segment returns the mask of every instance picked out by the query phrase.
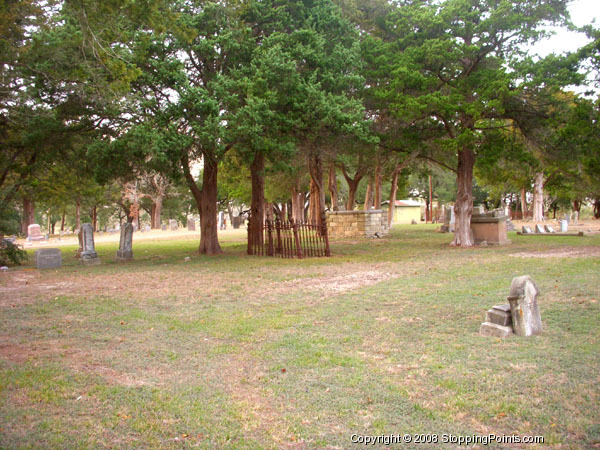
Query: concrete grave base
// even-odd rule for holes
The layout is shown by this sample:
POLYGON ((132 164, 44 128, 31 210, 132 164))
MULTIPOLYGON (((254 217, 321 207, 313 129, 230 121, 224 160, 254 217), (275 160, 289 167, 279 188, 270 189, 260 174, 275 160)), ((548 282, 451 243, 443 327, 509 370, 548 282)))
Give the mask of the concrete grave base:
POLYGON ((98 258, 92 258, 90 259, 80 259, 80 264, 88 266, 91 265, 97 265, 101 264, 101 260, 98 258))
POLYGON ((133 251, 124 251, 118 250, 116 256, 117 261, 122 261, 129 260, 133 259, 133 251))
POLYGON ((497 337, 504 338, 508 337, 514 334, 512 327, 504 326, 500 325, 490 322, 482 322, 480 329, 480 334, 487 336, 497 337))

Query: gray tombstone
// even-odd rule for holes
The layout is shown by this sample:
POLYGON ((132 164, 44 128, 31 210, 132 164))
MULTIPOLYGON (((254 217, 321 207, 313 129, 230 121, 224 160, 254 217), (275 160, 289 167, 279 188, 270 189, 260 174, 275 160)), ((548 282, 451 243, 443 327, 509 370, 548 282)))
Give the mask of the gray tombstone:
POLYGON ((28 226, 28 233, 27 240, 30 241, 41 241, 46 239, 41 233, 41 229, 39 224, 32 224, 28 226))
POLYGON ((572 215, 572 220, 573 224, 577 224, 578 223, 579 213, 580 212, 574 211, 572 215))
POLYGON ((541 333, 542 329, 541 317, 537 300, 539 294, 539 290, 530 276, 526 275, 513 278, 508 299, 510 304, 511 310, 512 325, 515 333, 520 336, 529 336, 541 333))
POLYGON ((537 224, 536 223, 535 230, 536 233, 545 234, 546 232, 543 225, 537 224))
POLYGON ((522 226, 522 233, 525 234, 531 234, 533 233, 532 229, 528 226, 522 226))
POLYGON ((567 232, 568 230, 568 221, 563 219, 563 220, 560 221, 560 232, 567 232))
POLYGON ((166 224, 162 224, 161 226, 161 230, 163 231, 167 231, 167 226, 166 224))
POLYGON ((93 233, 93 226, 89 223, 84 223, 82 226, 80 231, 81 237, 80 245, 82 246, 81 256, 81 260, 80 262, 87 265, 100 264, 100 260, 95 250, 94 240, 93 233))
POLYGON ((188 232, 189 231, 195 231, 196 227, 195 226, 195 220, 192 218, 188 218, 187 223, 188 232))
POLYGON ((175 231, 178 230, 178 224, 176 220, 171 219, 170 221, 169 219, 169 228, 171 231, 175 231))
POLYGON ((146 232, 150 232, 151 230, 151 226, 149 225, 145 225, 144 230, 146 232))
POLYGON ((36 269, 47 269, 60 268, 62 265, 62 255, 60 249, 54 248, 45 248, 36 250, 34 255, 35 257, 36 269))
POLYGON ((484 335, 504 338, 513 335, 511 312, 509 303, 502 305, 497 305, 486 312, 486 320, 481 325, 480 330, 480 334, 484 335))
POLYGON ((127 260, 133 259, 132 243, 133 231, 134 231, 132 223, 126 223, 121 229, 119 249, 116 255, 118 261, 127 260))
POLYGON ((548 225, 545 225, 544 227, 546 232, 549 233, 555 233, 555 231, 552 226, 548 225))
POLYGON ((83 250, 83 236, 82 229, 80 228, 77 235, 78 237, 79 248, 78 249, 75 256, 78 258, 81 258, 81 254, 83 250))

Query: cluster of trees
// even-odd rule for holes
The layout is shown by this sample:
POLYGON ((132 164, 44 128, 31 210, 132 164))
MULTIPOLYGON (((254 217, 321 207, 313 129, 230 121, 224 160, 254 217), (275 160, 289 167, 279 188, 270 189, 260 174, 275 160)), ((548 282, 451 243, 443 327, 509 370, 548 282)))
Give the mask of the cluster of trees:
POLYGON ((322 221, 326 207, 354 209, 361 179, 367 208, 381 206, 384 179, 390 180, 390 218, 398 189, 411 171, 438 166, 456 177, 456 230, 453 245, 470 246, 470 219, 473 207, 473 178, 496 189, 498 196, 527 191, 535 180, 535 208, 543 199, 543 185, 560 201, 580 202, 593 197, 600 216, 598 101, 566 91, 566 86, 588 82, 598 87, 598 80, 586 80, 582 67, 599 68, 600 34, 591 26, 585 30, 593 41, 574 54, 537 59, 527 54, 528 46, 545 36, 548 25, 569 25, 565 0, 406 0, 391 2, 384 0, 247 0, 241 1, 151 0, 6 0, 0 20, 0 146, 0 230, 7 230, 15 220, 16 202, 22 202, 24 215, 32 215, 34 199, 58 214, 64 227, 65 212, 75 204, 78 223, 82 203, 95 221, 98 205, 117 205, 130 222, 145 208, 158 228, 165 197, 185 198, 180 187, 185 186, 201 218, 200 253, 220 253, 216 222, 218 204, 230 205, 236 200, 250 203, 251 220, 264 220, 266 199, 281 204, 280 212, 301 221, 307 195, 309 220, 322 221))

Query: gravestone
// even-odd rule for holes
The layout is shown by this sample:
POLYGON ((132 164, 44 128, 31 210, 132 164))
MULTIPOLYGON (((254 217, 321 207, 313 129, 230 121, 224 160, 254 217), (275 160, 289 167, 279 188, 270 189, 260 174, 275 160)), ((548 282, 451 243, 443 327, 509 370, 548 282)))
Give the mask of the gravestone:
POLYGON ((149 225, 145 225, 144 229, 146 233, 147 232, 150 232, 151 230, 151 226, 149 225))
POLYGON ((169 227, 171 231, 175 231, 178 230, 178 224, 176 220, 171 219, 170 221, 169 219, 169 227))
POLYGON ((79 247, 77 251, 76 252, 76 257, 79 258, 81 257, 81 254, 83 250, 83 238, 82 229, 80 228, 78 232, 78 239, 79 247))
POLYGON ((166 224, 162 224, 161 226, 161 230, 163 231, 167 231, 167 226, 166 224))
POLYGON ((514 231, 516 228, 514 224, 511 219, 507 216, 508 217, 506 221, 506 230, 509 231, 514 231))
POLYGON ((512 281, 508 298, 511 310, 512 325, 515 333, 520 336, 529 336, 541 333, 542 329, 541 317, 537 300, 537 296, 539 295, 539 291, 535 283, 530 276, 526 276, 515 277, 512 281))
POLYGON ((552 226, 548 225, 545 225, 545 231, 549 233, 555 233, 555 231, 552 226))
POLYGON ((126 223, 121 229, 119 249, 116 255, 118 261, 127 260, 133 259, 132 244, 133 231, 133 227, 131 223, 126 223))
POLYGON ((62 265, 62 255, 60 249, 54 248, 45 248, 36 250, 34 256, 37 269, 47 269, 60 268, 62 265))
POLYGON ((533 233, 532 229, 528 226, 522 226, 522 233, 525 234, 531 234, 533 233))
POLYGON ((80 245, 82 246, 81 257, 80 263, 87 265, 91 265, 100 264, 101 262, 95 250, 94 240, 93 233, 93 226, 89 223, 84 223, 82 226, 80 231, 81 237, 80 245))
POLYGON ((535 228, 535 232, 538 233, 544 234, 546 233, 543 225, 536 224, 535 228))
POLYGON ((567 232, 568 230, 568 221, 564 219, 560 221, 560 232, 567 232))
POLYGON ((32 224, 28 226, 28 233, 27 240, 30 241, 41 241, 45 240, 45 238, 41 233, 41 229, 39 224, 32 224))
POLYGON ((189 231, 195 231, 195 220, 191 218, 188 218, 187 223, 188 232, 189 231))

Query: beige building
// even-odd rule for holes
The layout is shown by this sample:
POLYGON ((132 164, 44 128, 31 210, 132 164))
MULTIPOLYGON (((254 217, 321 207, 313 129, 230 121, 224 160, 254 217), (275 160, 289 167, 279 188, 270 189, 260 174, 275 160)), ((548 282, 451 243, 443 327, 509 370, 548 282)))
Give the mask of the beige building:
POLYGON ((410 224, 413 220, 418 223, 422 222, 421 221, 421 211, 422 207, 420 202, 413 200, 397 200, 395 204, 395 209, 392 224, 410 224))

